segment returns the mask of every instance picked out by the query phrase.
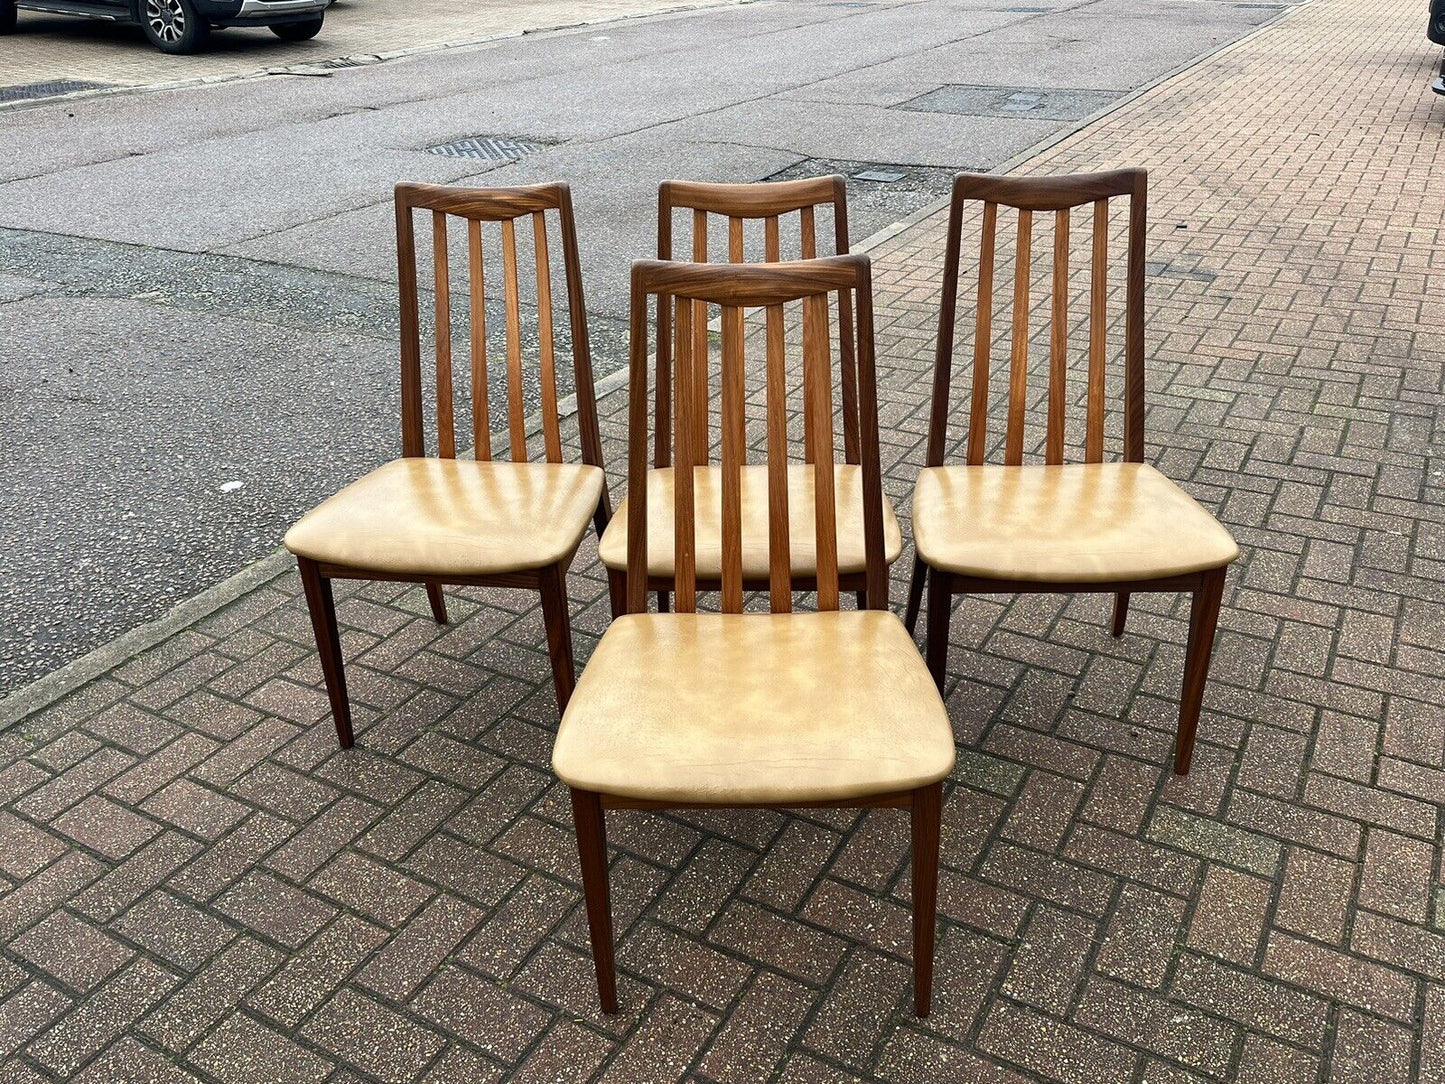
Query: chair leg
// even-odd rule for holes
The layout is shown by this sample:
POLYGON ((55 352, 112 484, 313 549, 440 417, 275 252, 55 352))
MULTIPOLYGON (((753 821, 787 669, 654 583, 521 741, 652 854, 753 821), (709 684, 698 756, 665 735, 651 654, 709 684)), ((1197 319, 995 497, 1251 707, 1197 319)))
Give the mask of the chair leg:
POLYGON ((935 947, 937 883, 940 845, 941 807, 941 782, 913 791, 911 810, 914 1000, 916 1016, 925 1018, 930 1012, 935 947))
POLYGON ((560 563, 541 570, 539 574, 541 601, 559 711, 559 715, 565 711, 575 684, 575 670, 566 586, 566 570, 560 563))
POLYGON ((626 588, 626 576, 624 572, 608 569, 608 585, 611 614, 613 619, 623 616, 627 611, 626 588))
POLYGON ((606 1013, 616 1013, 618 1009, 616 992, 612 922, 606 848, 605 820, 598 793, 572 788, 571 794, 590 937, 602 1010, 606 1013))
POLYGON ((1125 631, 1130 596, 1130 592, 1117 592, 1115 596, 1115 603, 1113 616, 1112 635, 1116 638, 1122 637, 1125 631))
POLYGON ((334 601, 330 580, 320 575, 319 566, 310 559, 298 557, 298 564, 340 746, 344 749, 351 748, 354 742, 334 601))
POLYGON ((911 636, 914 632, 922 603, 928 569, 922 558, 915 554, 911 572, 909 590, 904 619, 904 624, 911 636))
POLYGON ((441 585, 432 583, 427 583, 426 588, 427 595, 434 618, 437 624, 444 625, 448 623, 448 618, 445 599, 441 585))
POLYGON ((1178 775, 1186 775, 1190 769, 1197 728, 1221 603, 1226 569, 1220 568, 1201 573, 1200 586, 1193 593, 1180 706, 1180 714, 1176 742, 1174 771, 1178 775))
POLYGON ((938 569, 931 569, 927 585, 926 661, 941 695, 944 690, 951 617, 952 584, 950 575, 938 569))

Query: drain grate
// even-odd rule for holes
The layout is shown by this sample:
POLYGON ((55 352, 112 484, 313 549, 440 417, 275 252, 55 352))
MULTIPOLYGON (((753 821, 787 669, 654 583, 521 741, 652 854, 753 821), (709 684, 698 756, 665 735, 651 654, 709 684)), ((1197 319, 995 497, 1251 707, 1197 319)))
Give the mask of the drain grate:
POLYGON ((77 80, 58 80, 0 87, 0 103, 38 99, 88 90, 104 89, 114 85, 108 83, 77 80))
POLYGON ((513 136, 495 135, 480 135, 460 139, 426 148, 429 153, 453 157, 478 159, 495 162, 516 161, 548 145, 540 141, 513 136))
POLYGON ((1068 121, 1081 120, 1108 106, 1126 92, 1121 90, 1092 90, 1061 88, 958 85, 949 84, 902 103, 895 107, 913 111, 992 117, 1021 117, 1031 119, 1068 121))

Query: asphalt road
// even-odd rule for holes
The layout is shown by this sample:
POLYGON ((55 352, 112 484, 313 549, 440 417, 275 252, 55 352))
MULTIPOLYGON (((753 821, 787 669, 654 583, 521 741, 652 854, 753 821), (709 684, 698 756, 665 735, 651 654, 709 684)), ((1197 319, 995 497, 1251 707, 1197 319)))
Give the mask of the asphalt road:
POLYGON ((423 53, 312 79, 276 75, 159 91, 142 91, 0 111, 0 607, 0 695, 60 666, 276 549, 287 525, 310 504, 398 451, 391 187, 399 178, 485 184, 564 178, 574 186, 601 373, 621 367, 627 264, 653 250, 656 182, 665 177, 744 181, 833 171, 897 173, 896 181, 850 181, 853 236, 856 241, 940 197, 956 168, 991 169, 1140 86, 1276 16, 1275 6, 1214 0, 764 0, 423 53), (475 134, 525 136, 541 146, 522 160, 500 165, 427 153, 429 146, 475 134))

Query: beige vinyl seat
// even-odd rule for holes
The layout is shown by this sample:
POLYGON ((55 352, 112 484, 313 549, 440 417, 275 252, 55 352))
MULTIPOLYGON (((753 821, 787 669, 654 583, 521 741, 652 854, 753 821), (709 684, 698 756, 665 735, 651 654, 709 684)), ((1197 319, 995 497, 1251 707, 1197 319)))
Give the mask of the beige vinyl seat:
POLYGON ((524 571, 570 562, 597 509, 603 486, 603 470, 586 464, 533 462, 492 462, 416 457, 392 461, 357 480, 306 514, 288 532, 284 543, 292 553, 322 563, 417 577, 466 577, 524 571))
POLYGON ((631 614, 614 620, 580 678, 558 732, 552 761, 556 773, 568 786, 646 801, 746 805, 806 805, 916 789, 946 777, 956 755, 948 716, 910 635, 892 612, 867 610, 802 614, 631 614))
POLYGON ((1152 466, 1133 462, 1057 465, 950 465, 924 469, 915 487, 913 526, 917 552, 929 567, 955 574, 1001 580, 1047 582, 1108 582, 1146 580, 1188 574, 1229 564, 1239 555, 1236 541, 1200 504, 1152 466))
MULTIPOLYGON (((701 581, 719 580, 722 566, 722 470, 715 466, 694 468, 696 574, 701 581)), ((753 463, 741 471, 742 561, 744 579, 764 582, 769 575, 767 466, 753 463)), ((858 465, 838 464, 835 468, 835 498, 839 575, 860 576, 865 570, 862 470, 858 465)), ((816 576, 815 504, 813 471, 807 465, 794 463, 788 466, 790 557, 793 577, 804 579, 816 576)), ((648 471, 648 531, 649 577, 674 577, 674 469, 666 466, 648 471)), ((599 551, 606 568, 623 573, 627 564, 627 501, 625 497, 603 536, 599 551)), ((891 565, 901 554, 902 538, 896 514, 884 498, 884 558, 891 565)))

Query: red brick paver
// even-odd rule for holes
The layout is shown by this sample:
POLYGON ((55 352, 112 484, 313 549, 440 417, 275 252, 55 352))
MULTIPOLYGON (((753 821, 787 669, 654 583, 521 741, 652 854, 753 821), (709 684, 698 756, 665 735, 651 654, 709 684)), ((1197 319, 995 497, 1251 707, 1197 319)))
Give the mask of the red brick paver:
MULTIPOLYGON (((1445 472, 1441 412, 1445 330, 1429 278, 1445 273, 1445 204, 1426 187, 1445 173, 1445 102, 1433 102, 1418 0, 1321 0, 1146 94, 1024 166, 1037 173, 1141 164, 1152 170, 1149 444, 1154 461, 1222 515, 1246 550, 1230 581, 1193 775, 1172 779, 1168 759, 1185 627, 1180 600, 1137 597, 1129 635, 1111 640, 1099 598, 964 599, 954 625, 949 702, 961 756, 946 806, 936 1011, 922 1024, 908 1014, 906 825, 894 813, 615 815, 612 834, 623 1013, 596 1013, 567 801, 547 768, 555 717, 540 619, 520 595, 457 592, 452 628, 434 627, 421 592, 369 584, 340 602, 360 739, 356 751, 337 753, 295 578, 278 579, 0 736, 0 1076, 7 1080, 305 1081, 674 1080, 1445 1081, 1445 926, 1439 806, 1445 799, 1445 472)), ((890 486, 902 504, 922 453, 943 218, 932 216, 875 251, 890 486)), ((605 589, 589 542, 571 582, 583 657, 606 621, 605 589)), ((611 462, 621 464, 624 395, 604 399, 611 462)))

